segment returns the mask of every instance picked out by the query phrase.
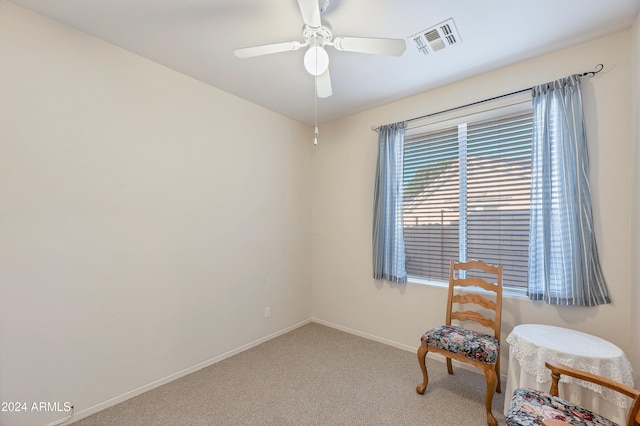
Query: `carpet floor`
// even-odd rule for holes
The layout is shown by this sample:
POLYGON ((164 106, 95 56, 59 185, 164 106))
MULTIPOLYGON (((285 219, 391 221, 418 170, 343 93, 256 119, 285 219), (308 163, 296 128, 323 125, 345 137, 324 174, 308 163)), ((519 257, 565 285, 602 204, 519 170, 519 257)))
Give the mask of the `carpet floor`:
MULTIPOLYGON (((428 354, 429 385, 424 395, 418 395, 414 388, 423 381, 416 354, 314 323, 310 323, 234 356, 78 421, 73 426, 248 425, 486 425, 485 404, 485 379, 481 373, 454 367, 454 375, 448 375, 442 357, 428 354)), ((506 421, 502 411, 504 395, 495 393, 492 412, 501 425, 506 421)))

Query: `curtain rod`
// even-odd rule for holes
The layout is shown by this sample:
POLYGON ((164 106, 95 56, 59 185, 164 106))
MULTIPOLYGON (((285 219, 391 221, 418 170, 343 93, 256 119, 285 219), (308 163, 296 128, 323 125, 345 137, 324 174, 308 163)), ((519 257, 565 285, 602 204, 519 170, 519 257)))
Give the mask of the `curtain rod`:
MULTIPOLYGON (((529 91, 533 89, 533 86, 528 88, 501 95, 486 99, 455 107, 440 111, 404 120, 404 122, 410 122, 431 117, 445 113, 454 111, 466 108, 487 102, 515 95, 529 91)), ((592 77, 602 71, 604 67, 603 64, 597 64, 594 71, 589 71, 578 75, 581 77, 587 76, 592 77)), ((371 126, 372 130, 377 132, 382 126, 376 126, 378 127, 371 126)))

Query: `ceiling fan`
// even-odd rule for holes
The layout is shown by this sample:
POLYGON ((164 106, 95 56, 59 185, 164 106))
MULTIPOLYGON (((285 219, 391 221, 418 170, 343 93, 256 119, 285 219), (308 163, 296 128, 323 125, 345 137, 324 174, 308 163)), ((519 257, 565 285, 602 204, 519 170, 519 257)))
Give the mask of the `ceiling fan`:
POLYGON ((298 4, 304 23, 302 34, 303 42, 293 41, 235 49, 233 54, 239 58, 246 58, 300 49, 309 46, 304 56, 305 69, 312 75, 316 77, 316 93, 318 97, 324 98, 331 96, 332 92, 330 74, 328 69, 329 61, 325 46, 332 46, 336 49, 342 51, 398 56, 402 55, 406 48, 406 43, 404 39, 348 37, 334 37, 331 29, 326 21, 321 20, 321 13, 325 11, 329 5, 329 0, 298 0, 298 4))

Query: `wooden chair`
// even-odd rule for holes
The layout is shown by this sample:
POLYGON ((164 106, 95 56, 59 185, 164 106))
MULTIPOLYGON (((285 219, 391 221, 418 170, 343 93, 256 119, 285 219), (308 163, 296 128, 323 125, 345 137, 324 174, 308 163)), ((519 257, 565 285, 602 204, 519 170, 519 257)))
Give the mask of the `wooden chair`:
POLYGON ((627 417, 626 426, 636 426, 640 424, 640 391, 606 378, 572 368, 554 361, 549 361, 544 364, 551 370, 552 378, 551 387, 549 393, 525 388, 520 388, 515 390, 511 401, 506 424, 511 426, 522 425, 539 425, 556 426, 576 424, 585 425, 585 420, 594 425, 615 425, 611 421, 591 411, 560 398, 558 394, 558 385, 561 375, 566 375, 608 388, 631 398, 631 405, 627 417))
POLYGON ((495 426, 497 422, 491 411, 494 392, 502 392, 499 377, 499 344, 501 324, 502 296, 502 266, 488 264, 477 259, 466 262, 451 262, 446 318, 446 324, 432 329, 423 334, 417 354, 424 382, 415 389, 420 394, 424 394, 428 384, 428 375, 425 363, 426 354, 431 351, 445 356, 448 373, 453 374, 452 359, 470 364, 484 371, 486 382, 486 391, 485 404, 488 425, 495 426), (453 319, 457 322, 466 321, 473 321, 485 328, 487 333, 477 331, 451 324, 453 319), (486 292, 471 293, 467 291, 470 286, 479 287, 486 292), (468 310, 469 306, 480 311, 468 310))

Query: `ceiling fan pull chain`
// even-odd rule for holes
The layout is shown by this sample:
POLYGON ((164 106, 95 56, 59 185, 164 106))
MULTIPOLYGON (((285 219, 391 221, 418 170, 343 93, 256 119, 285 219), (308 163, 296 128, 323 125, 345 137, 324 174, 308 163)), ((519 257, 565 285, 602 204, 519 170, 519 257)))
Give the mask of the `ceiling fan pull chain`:
POLYGON ((317 80, 318 76, 316 74, 314 77, 314 123, 315 127, 314 134, 314 146, 318 146, 318 136, 317 115, 317 80))

